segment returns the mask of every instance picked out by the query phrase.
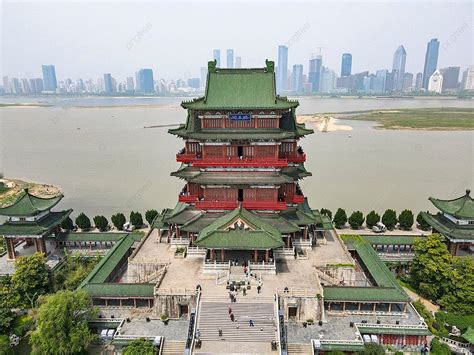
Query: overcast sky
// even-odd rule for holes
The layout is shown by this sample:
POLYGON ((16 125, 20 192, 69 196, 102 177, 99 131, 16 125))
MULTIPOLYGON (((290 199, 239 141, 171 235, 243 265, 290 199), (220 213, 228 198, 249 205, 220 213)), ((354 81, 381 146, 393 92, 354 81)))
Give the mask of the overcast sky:
POLYGON ((341 54, 349 51, 353 56, 353 72, 391 68, 393 52, 403 43, 407 52, 406 72, 422 72, 427 41, 437 37, 441 42, 438 67, 461 66, 462 70, 472 63, 473 26, 472 22, 473 6, 471 1, 457 2, 358 2, 354 1, 310 2, 166 2, 144 2, 136 3, 113 1, 91 2, 33 2, 3 1, 1 13, 2 30, 1 75, 21 77, 41 77, 41 64, 55 64, 58 80, 69 78, 97 78, 108 72, 121 81, 140 68, 153 68, 155 78, 171 78, 199 76, 199 69, 211 59, 213 48, 221 48, 221 61, 225 64, 225 50, 232 47, 236 56, 241 56, 243 67, 262 67, 266 58, 277 60, 277 45, 289 43, 289 65, 304 64, 306 73, 310 54, 319 54, 320 46, 324 65, 340 73, 341 54))

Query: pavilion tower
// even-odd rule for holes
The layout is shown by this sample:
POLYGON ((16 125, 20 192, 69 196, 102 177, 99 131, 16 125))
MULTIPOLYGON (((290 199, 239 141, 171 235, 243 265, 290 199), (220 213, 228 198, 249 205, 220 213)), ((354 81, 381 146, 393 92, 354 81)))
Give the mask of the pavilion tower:
MULTIPOLYGON (((216 61, 210 61, 208 67, 207 83, 204 97, 181 103, 187 111, 187 122, 168 132, 184 139, 185 147, 176 155, 181 167, 171 174, 184 180, 184 186, 179 195, 179 201, 175 209, 166 211, 162 218, 163 224, 168 226, 170 238, 189 238, 189 245, 204 246, 209 249, 239 249, 235 239, 228 237, 229 233, 220 233, 221 238, 209 238, 209 230, 203 231, 205 227, 219 226, 221 230, 223 225, 235 229, 232 234, 244 238, 246 228, 239 228, 237 233, 235 226, 258 226, 258 230, 267 225, 276 227, 278 237, 272 229, 271 248, 257 237, 251 238, 253 245, 245 245, 245 249, 256 251, 262 246, 268 258, 268 250, 284 244, 291 248, 295 239, 310 239, 309 233, 315 231, 315 227, 323 222, 318 212, 311 210, 298 183, 303 178, 311 175, 304 167, 306 155, 298 144, 299 140, 314 131, 297 122, 295 112, 298 102, 276 95, 274 63, 267 60, 265 68, 245 69, 222 69, 216 67, 216 61), (235 216, 229 221, 227 215, 235 216)), ((255 231, 250 227, 253 236, 255 231)))
POLYGON ((6 243, 8 255, 9 259, 16 259, 15 245, 17 242, 24 241, 28 244, 34 244, 36 251, 47 254, 45 238, 51 234, 60 232, 60 223, 67 218, 72 211, 71 209, 52 213, 51 209, 59 203, 63 197, 63 195, 47 198, 43 198, 32 195, 26 188, 13 204, 6 207, 0 208, 0 216, 6 216, 7 220, 4 224, 0 225, 0 235, 4 236, 6 243))

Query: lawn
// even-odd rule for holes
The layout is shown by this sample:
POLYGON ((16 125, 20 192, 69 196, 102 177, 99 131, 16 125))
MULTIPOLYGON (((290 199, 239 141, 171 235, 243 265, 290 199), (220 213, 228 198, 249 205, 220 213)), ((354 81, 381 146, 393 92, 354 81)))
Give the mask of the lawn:
POLYGON ((342 115, 337 118, 353 120, 377 121, 376 128, 385 129, 409 129, 432 130, 474 130, 474 109, 466 108, 424 108, 422 109, 405 109, 383 110, 374 110, 361 113, 348 115, 346 116, 342 115))

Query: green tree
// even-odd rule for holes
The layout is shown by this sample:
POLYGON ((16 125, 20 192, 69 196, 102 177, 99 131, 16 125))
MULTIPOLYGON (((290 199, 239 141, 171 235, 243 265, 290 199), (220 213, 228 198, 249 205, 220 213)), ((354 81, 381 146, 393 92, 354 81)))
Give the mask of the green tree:
POLYGON ((116 229, 121 230, 123 230, 123 226, 126 222, 126 219, 124 215, 125 214, 119 213, 115 214, 111 217, 111 220, 116 229))
POLYGON ((9 334, 14 321, 14 315, 10 308, 0 308, 0 334, 9 334))
POLYGON ((13 350, 10 346, 10 341, 9 336, 4 334, 0 334, 0 354, 5 355, 12 355, 14 354, 13 350))
POLYGON ((134 226, 138 228, 140 228, 143 224, 143 220, 142 215, 138 212, 133 212, 133 210, 130 214, 130 223, 134 226))
POLYGON ((61 228, 64 230, 72 230, 74 227, 72 219, 69 217, 68 217, 62 221, 61 224, 61 228))
POLYGON ((371 228, 379 222, 380 222, 380 217, 373 209, 366 217, 366 224, 368 228, 371 228))
POLYGON ((138 339, 136 339, 130 342, 123 351, 123 355, 152 355, 156 354, 157 351, 155 347, 152 342, 146 339, 142 338, 138 339))
POLYGON ((412 227, 414 222, 414 215, 412 211, 407 209, 404 209, 400 214, 398 218, 400 227, 400 229, 405 230, 411 230, 412 227))
POLYGON ((347 222, 347 216, 345 210, 341 208, 339 208, 336 212, 333 221, 336 227, 336 228, 340 229, 344 227, 347 222))
POLYGON ((352 229, 358 229, 363 225, 364 221, 364 217, 362 212, 360 211, 354 211, 349 218, 348 221, 352 229))
POLYGON ((423 230, 427 231, 431 229, 431 227, 422 216, 422 212, 419 212, 416 219, 418 227, 423 230))
POLYGON ((95 216, 93 220, 96 227, 98 229, 102 232, 107 230, 109 225, 108 221, 106 217, 101 215, 97 215, 99 216, 95 216))
POLYGON ((83 230, 87 230, 91 228, 91 222, 89 218, 83 213, 82 213, 76 218, 75 222, 78 227, 83 230))
POLYGON ((145 218, 151 227, 152 222, 158 214, 158 212, 157 211, 152 209, 153 210, 147 210, 145 214, 145 218))
POLYGON ((329 209, 321 208, 320 212, 322 215, 326 215, 328 217, 332 220, 332 213, 329 209))
POLYGON ((38 297, 50 291, 50 270, 46 263, 46 257, 41 253, 36 253, 31 256, 23 256, 16 259, 14 263, 15 270, 11 278, 12 287, 21 297, 23 301, 23 305, 33 308, 38 297))
POLYGON ((451 275, 450 266, 452 262, 452 257, 442 240, 440 235, 434 234, 423 239, 417 239, 414 244, 414 248, 415 254, 410 271, 412 278, 412 282, 416 289, 424 296, 433 300, 437 300, 443 295, 443 289, 449 282, 451 275))
POLYGON ((90 343, 94 340, 96 336, 92 334, 88 326, 88 320, 94 318, 97 314, 97 310, 92 306, 92 302, 89 296, 83 290, 75 291, 64 290, 41 298, 37 319, 37 328, 31 335, 30 342, 35 353, 60 354, 65 354, 78 353, 85 350, 90 343))
POLYGON ((386 229, 392 230, 394 229, 398 221, 397 220, 397 216, 396 211, 391 209, 387 209, 383 215, 382 218, 382 223, 388 228, 386 229))
POLYGON ((448 345, 440 342, 438 338, 434 338, 431 342, 431 354, 442 355, 449 355, 452 353, 451 352, 448 345))
POLYGON ((384 347, 378 344, 372 343, 368 344, 366 344, 365 347, 364 351, 361 353, 364 355, 383 355, 385 354, 385 350, 384 347))

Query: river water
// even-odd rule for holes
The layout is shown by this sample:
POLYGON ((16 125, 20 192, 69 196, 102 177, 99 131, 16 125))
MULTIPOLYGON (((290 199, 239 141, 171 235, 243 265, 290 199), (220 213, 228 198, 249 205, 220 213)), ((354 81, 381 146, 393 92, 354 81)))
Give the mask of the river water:
MULTIPOLYGON (((37 108, 13 107, 0 108, 0 170, 7 176, 57 185, 64 191, 65 197, 60 207, 75 209, 74 216, 83 211, 90 215, 103 214, 107 216, 120 211, 155 209, 174 206, 183 181, 168 175, 180 165, 175 162, 175 154, 182 146, 182 141, 167 133, 167 128, 144 129, 144 126, 171 124, 185 121, 186 111, 179 106, 180 98, 15 98, 0 98, 0 103, 19 102, 43 102, 54 106, 37 108)), ((353 131, 318 132, 303 139, 302 145, 307 154, 306 168, 314 175, 305 179, 301 185, 313 208, 345 208, 348 212, 357 209, 367 212, 373 209, 381 211, 387 208, 421 210, 432 209, 427 197, 453 198, 463 194, 466 188, 474 188, 474 131, 450 131, 452 132, 375 130, 372 122, 340 120, 340 124, 352 126, 353 131)), ((439 107, 472 107, 472 101, 449 99, 398 99, 300 98, 299 114, 377 109, 439 107)))

